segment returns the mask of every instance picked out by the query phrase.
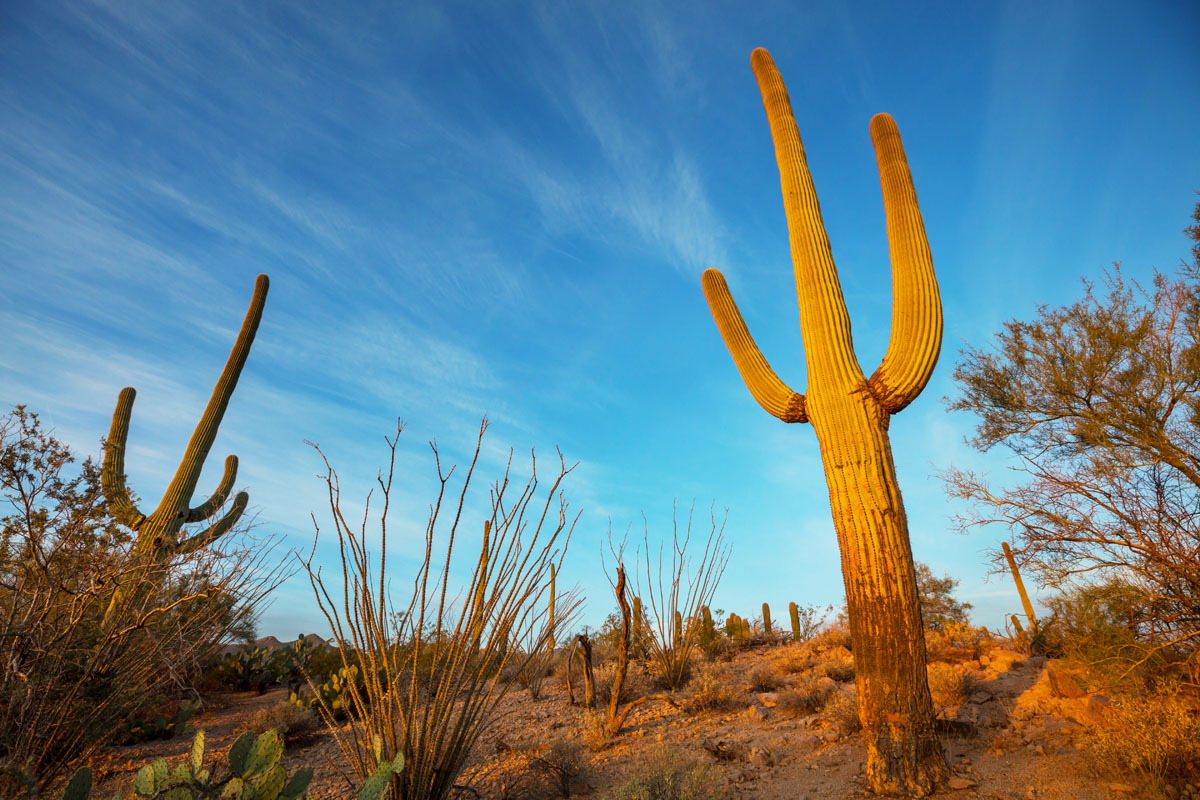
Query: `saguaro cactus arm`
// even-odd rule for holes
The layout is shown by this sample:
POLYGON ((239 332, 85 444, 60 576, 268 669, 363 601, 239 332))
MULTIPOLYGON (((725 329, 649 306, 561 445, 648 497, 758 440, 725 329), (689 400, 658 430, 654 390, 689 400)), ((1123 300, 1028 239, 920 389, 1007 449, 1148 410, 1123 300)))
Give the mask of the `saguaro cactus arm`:
POLYGON ((108 437, 105 441, 105 450, 102 464, 101 481, 108 508, 118 522, 136 531, 146 518, 131 500, 126 484, 124 457, 132 407, 137 393, 132 387, 125 387, 119 394, 108 437))
POLYGON ((136 392, 131 386, 123 389, 119 395, 106 445, 102 471, 102 484, 108 504, 118 521, 138 531, 137 551, 148 552, 163 546, 193 551, 210 543, 230 529, 248 504, 248 496, 240 493, 226 514, 205 531, 178 543, 177 537, 182 525, 210 518, 223 505, 236 479, 238 462, 236 456, 226 458, 224 474, 216 490, 208 500, 192 509, 189 505, 205 461, 252 345, 262 314, 269 286, 268 276, 258 275, 249 307, 232 350, 174 476, 156 509, 149 515, 145 515, 135 507, 126 488, 124 458, 131 411, 136 392))
POLYGON ((794 391, 777 376, 755 343, 730 293, 723 275, 717 269, 708 269, 703 274, 702 287, 718 329, 747 387, 756 401, 769 413, 786 422, 807 422, 804 395, 794 391))
POLYGON ((186 506, 195 490, 203 464, 214 441, 221 421, 251 348, 262 314, 269 286, 269 279, 264 273, 257 277, 252 299, 235 343, 203 414, 189 442, 179 467, 162 501, 183 499, 179 506, 186 506))
POLYGON ((178 544, 175 549, 180 553, 191 553, 206 547, 229 531, 241 516, 248 504, 249 497, 246 492, 239 492, 235 497, 230 509, 216 522, 204 531, 190 536, 178 544))
POLYGON ((826 380, 833 378, 838 385, 857 385, 865 380, 854 354, 850 323, 828 237, 823 224, 819 204, 803 146, 786 87, 769 53, 759 47, 752 53, 751 64, 759 86, 769 123, 779 170, 799 302, 801 329, 810 379, 818 373, 826 380))
POLYGON ((943 325, 942 308, 930 251, 910 171, 897 126, 888 114, 877 114, 871 120, 870 129, 880 175, 893 277, 893 317, 888 350, 869 382, 872 394, 890 414, 900 411, 916 398, 928 382, 939 356, 943 325))
POLYGON ((237 456, 230 454, 225 461, 222 479, 217 488, 207 501, 189 510, 187 519, 189 523, 205 520, 214 514, 224 503, 236 480, 238 461, 237 456))

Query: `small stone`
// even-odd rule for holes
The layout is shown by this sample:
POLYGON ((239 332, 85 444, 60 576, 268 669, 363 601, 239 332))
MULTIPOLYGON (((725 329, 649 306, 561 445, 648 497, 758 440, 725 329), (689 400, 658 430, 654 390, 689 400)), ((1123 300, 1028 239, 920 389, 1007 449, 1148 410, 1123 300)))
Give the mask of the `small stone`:
POLYGON ((770 750, 763 747, 752 747, 747 754, 747 760, 751 765, 759 767, 769 767, 774 766, 775 760, 770 750))
POLYGON ((1118 794, 1131 796, 1136 792, 1136 788, 1127 784, 1117 783, 1110 783, 1108 786, 1109 791, 1118 794))
POLYGON ((950 789, 955 791, 973 788, 977 785, 976 781, 966 777, 955 775, 950 778, 948 785, 950 789))

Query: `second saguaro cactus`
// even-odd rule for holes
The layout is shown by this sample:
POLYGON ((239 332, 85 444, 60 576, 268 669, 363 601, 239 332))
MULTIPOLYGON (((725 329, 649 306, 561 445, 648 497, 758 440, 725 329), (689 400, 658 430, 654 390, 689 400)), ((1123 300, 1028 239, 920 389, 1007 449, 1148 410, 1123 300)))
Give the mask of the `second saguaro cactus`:
MULTIPOLYGON (((124 461, 127 438, 136 391, 130 386, 121 390, 106 442, 101 475, 102 486, 108 507, 116 520, 136 532, 134 556, 146 560, 197 551, 208 546, 231 529, 248 505, 248 494, 239 491, 227 512, 203 531, 181 538, 183 525, 208 520, 223 506, 236 480, 238 460, 234 454, 226 458, 223 477, 208 500, 194 507, 189 507, 203 467, 250 350, 260 322, 269 286, 268 276, 261 274, 257 277, 251 302, 232 350, 174 476, 157 507, 147 516, 135 506, 127 488, 124 461)), ((118 588, 106 614, 106 623, 128 593, 118 588)))
POLYGON ((785 422, 811 422, 819 442, 840 551, 854 651, 860 713, 868 743, 867 777, 875 793, 926 795, 949 776, 944 754, 935 733, 933 709, 926 677, 925 642, 908 530, 888 436, 889 419, 913 401, 927 384, 939 354, 942 332, 942 312, 937 284, 907 161, 896 125, 888 114, 875 115, 870 124, 881 180, 893 272, 893 312, 889 347, 880 365, 868 379, 854 354, 850 323, 802 142, 784 83, 770 55, 760 47, 751 59, 771 128, 786 211, 808 377, 807 392, 798 394, 780 379, 755 345, 719 271, 710 268, 703 275, 703 288, 717 326, 751 394, 764 409, 785 422))

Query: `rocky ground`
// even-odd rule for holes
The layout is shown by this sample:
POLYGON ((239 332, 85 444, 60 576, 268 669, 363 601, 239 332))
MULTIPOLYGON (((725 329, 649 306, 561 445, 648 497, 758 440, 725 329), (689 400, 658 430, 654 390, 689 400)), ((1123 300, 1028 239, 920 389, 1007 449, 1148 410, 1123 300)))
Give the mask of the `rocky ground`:
MULTIPOLYGON (((607 741, 597 734, 592 713, 567 703, 565 690, 554 677, 547 678, 538 701, 517 687, 502 701, 500 719, 482 736, 464 780, 482 798, 562 797, 561 781, 542 768, 551 750, 571 762, 570 796, 602 797, 666 750, 678 757, 712 765, 724 796, 768 799, 869 797, 863 774, 865 753, 860 737, 854 733, 852 656, 843 646, 830 644, 765 646, 741 650, 733 658, 706 665, 688 688, 634 708, 621 734, 607 741), (814 712, 795 701, 814 690, 824 698, 822 709, 814 712)), ((1109 700, 1085 686, 1079 673, 1062 664, 996 647, 966 659, 952 657, 931 667, 931 681, 953 779, 942 795, 993 800, 1097 800, 1146 796, 1141 787, 1093 775, 1088 758, 1089 732, 1103 723, 1109 700)), ((286 700, 286 690, 277 689, 262 696, 245 694, 216 697, 193 724, 205 729, 210 753, 222 754, 259 711, 286 700)), ((352 797, 348 782, 339 775, 340 754, 330 731, 323 731, 288 745, 285 760, 289 770, 309 764, 318 772, 309 794, 318 799, 352 797)), ((128 786, 136 769, 153 757, 183 758, 191 737, 108 750, 93 762, 106 797, 128 786)), ((647 677, 632 677, 634 694, 654 692, 647 677)))

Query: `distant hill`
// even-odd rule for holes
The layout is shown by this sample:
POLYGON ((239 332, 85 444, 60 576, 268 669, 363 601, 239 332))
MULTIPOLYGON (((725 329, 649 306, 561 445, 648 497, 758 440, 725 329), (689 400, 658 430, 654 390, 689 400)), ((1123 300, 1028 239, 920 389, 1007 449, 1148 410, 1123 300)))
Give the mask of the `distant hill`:
MULTIPOLYGON (((252 650, 260 648, 269 650, 273 650, 290 646, 295 640, 284 642, 273 636, 264 636, 250 643, 226 643, 217 650, 217 656, 223 656, 232 655, 247 649, 252 650)), ((327 647, 330 643, 313 632, 302 637, 314 647, 327 647)))

